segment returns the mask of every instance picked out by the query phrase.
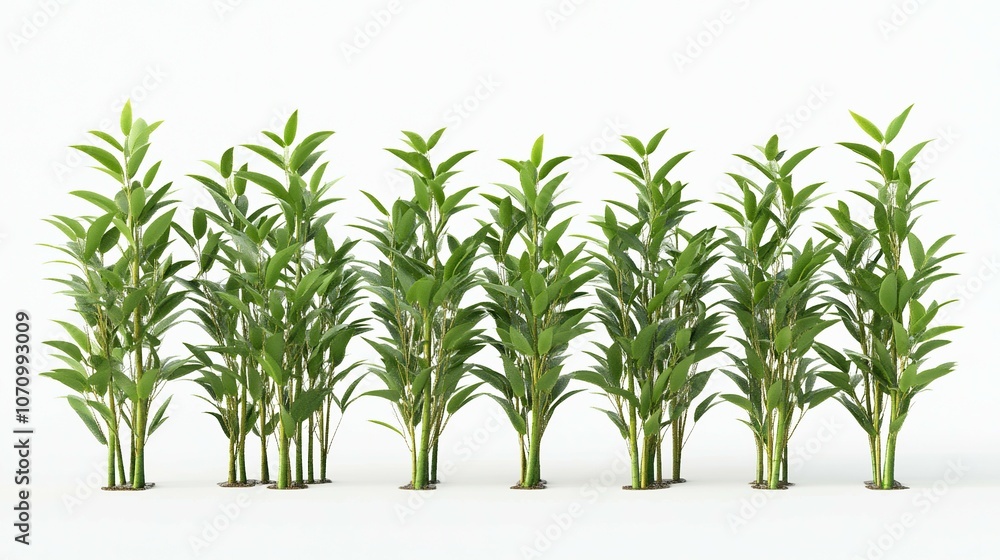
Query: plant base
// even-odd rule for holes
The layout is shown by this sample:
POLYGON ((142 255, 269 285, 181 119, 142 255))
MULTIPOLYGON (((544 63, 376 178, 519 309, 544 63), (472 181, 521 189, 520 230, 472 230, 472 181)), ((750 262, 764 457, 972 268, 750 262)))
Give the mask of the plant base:
POLYGON ((217 485, 224 488, 244 488, 257 486, 260 482, 256 480, 251 480, 249 479, 245 482, 236 482, 232 483, 226 482, 221 482, 217 485))
MULTIPOLYGON (((294 490, 305 489, 309 487, 305 484, 298 484, 292 483, 285 488, 280 490, 294 490)), ((267 486, 267 489, 278 490, 277 484, 272 484, 267 486)))
POLYGON ((639 491, 648 490, 652 490, 665 489, 670 487, 672 481, 658 481, 656 482, 652 482, 645 488, 636 488, 631 485, 626 485, 622 486, 622 490, 635 490, 639 491))
POLYGON ((682 478, 678 478, 674 479, 669 479, 662 482, 664 482, 670 484, 675 484, 686 483, 687 481, 686 479, 682 478))
MULTIPOLYGON (((436 490, 436 484, 429 484, 418 490, 420 491, 427 490, 436 490)), ((411 482, 407 484, 398 488, 406 490, 416 490, 411 482)))
POLYGON ((785 490, 794 485, 794 483, 779 483, 777 489, 771 489, 767 483, 763 483, 751 482, 750 485, 752 488, 760 490, 785 490))
POLYGON ((522 486, 520 482, 510 487, 511 489, 520 490, 541 490, 547 488, 547 481, 541 480, 538 483, 530 487, 522 486))
POLYGON ((328 484, 332 483, 332 480, 328 479, 319 479, 312 481, 311 481, 307 483, 311 485, 314 484, 328 484))
POLYGON ((107 487, 102 487, 101 490, 108 491, 141 491, 148 490, 154 487, 156 483, 146 483, 144 487, 140 488, 134 488, 130 485, 119 485, 107 487))
POLYGON ((872 490, 902 490, 910 488, 894 480, 892 488, 888 489, 883 488, 880 486, 876 486, 873 481, 869 480, 864 483, 866 488, 872 490))

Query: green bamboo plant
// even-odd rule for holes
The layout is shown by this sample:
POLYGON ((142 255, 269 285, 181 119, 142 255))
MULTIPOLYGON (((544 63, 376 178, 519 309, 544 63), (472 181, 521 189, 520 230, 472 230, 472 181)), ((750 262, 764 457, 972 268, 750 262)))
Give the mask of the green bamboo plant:
POLYGON ((818 361, 811 353, 815 337, 836 321, 823 318, 830 304, 820 300, 822 287, 819 272, 832 254, 832 244, 808 240, 800 248, 792 240, 803 214, 808 210, 821 183, 812 184, 795 191, 792 182, 792 171, 813 149, 803 150, 780 162, 784 154, 779 148, 777 136, 772 136, 764 147, 758 147, 764 157, 760 161, 744 155, 737 156, 763 175, 767 182, 763 187, 745 176, 731 174, 742 196, 726 195, 734 204, 716 203, 737 224, 726 230, 730 278, 725 287, 730 297, 723 302, 741 330, 741 353, 728 353, 736 368, 724 371, 735 383, 742 394, 726 394, 721 397, 747 412, 748 419, 743 421, 752 431, 757 449, 755 486, 776 490, 787 485, 788 443, 799 421, 806 412, 837 392, 836 388, 816 388, 818 361))
POLYGON ((953 274, 942 272, 942 263, 958 254, 941 252, 951 235, 937 239, 928 248, 915 232, 916 210, 930 202, 917 199, 930 180, 914 185, 910 172, 917 155, 928 142, 919 143, 897 157, 888 146, 897 137, 912 107, 899 114, 883 132, 863 116, 852 113, 854 120, 876 144, 840 143, 862 158, 862 164, 876 172, 869 192, 851 191, 867 204, 875 227, 855 221, 846 202, 827 208, 835 223, 820 228, 836 245, 834 256, 840 269, 832 281, 841 298, 829 298, 840 320, 856 344, 842 353, 827 345, 816 344, 821 355, 834 369, 821 375, 842 392, 837 397, 867 434, 871 459, 872 479, 866 484, 873 489, 904 488, 895 478, 895 452, 898 435, 908 414, 913 397, 938 378, 951 372, 956 365, 951 362, 931 366, 927 364, 929 352, 950 343, 941 336, 960 327, 932 324, 941 308, 951 302, 920 301, 936 282, 953 274))
POLYGON ((482 305, 467 303, 465 294, 482 282, 474 268, 485 233, 482 229, 461 241, 448 231, 454 217, 471 206, 462 202, 475 187, 466 187, 450 192, 449 182, 458 172, 453 168, 473 151, 458 152, 434 167, 428 157, 444 133, 442 128, 425 139, 416 133, 404 131, 405 142, 412 151, 388 148, 389 152, 406 164, 404 171, 413 181, 414 197, 395 201, 388 209, 371 194, 365 193, 382 217, 357 226, 371 235, 373 244, 383 256, 364 273, 369 288, 376 297, 371 310, 385 328, 388 335, 368 341, 381 357, 381 364, 371 369, 385 385, 385 389, 367 392, 390 401, 399 427, 377 419, 372 421, 400 435, 410 450, 411 480, 404 488, 431 489, 437 481, 437 462, 440 437, 450 418, 472 399, 481 383, 462 383, 472 366, 470 359, 484 344, 480 324, 484 314, 482 305))
MULTIPOLYGON (((255 429, 258 418, 263 419, 262 408, 266 409, 266 397, 259 372, 248 343, 250 324, 241 311, 241 307, 252 305, 252 300, 238 296, 246 279, 248 267, 242 264, 247 261, 235 246, 233 239, 238 236, 243 247, 258 247, 249 236, 269 231, 268 222, 275 223, 262 208, 248 214, 249 201, 245 194, 246 180, 235 176, 233 160, 234 149, 230 148, 224 152, 219 162, 205 162, 215 170, 218 180, 201 175, 192 175, 206 190, 217 206, 217 212, 201 207, 194 209, 190 232, 178 227, 177 232, 192 248, 197 265, 196 277, 182 281, 187 288, 197 322, 211 340, 211 345, 185 344, 200 365, 201 377, 195 380, 208 396, 198 396, 210 404, 214 410, 209 412, 218 422, 228 441, 228 475, 224 487, 252 486, 258 482, 247 478, 246 457, 247 438, 255 429), (211 274, 219 268, 223 273, 215 277, 211 274), (256 228, 256 234, 247 227, 256 228)), ((264 437, 262 448, 261 480, 268 483, 266 441, 264 437)))
POLYGON ((234 170, 233 150, 229 148, 218 162, 207 162, 215 171, 220 180, 197 174, 191 175, 206 191, 216 204, 217 212, 202 207, 195 209, 190 233, 178 227, 178 232, 191 246, 198 264, 198 271, 195 277, 185 281, 195 305, 194 313, 201 327, 212 340, 212 345, 186 345, 202 366, 202 386, 216 411, 212 412, 229 441, 229 475, 226 486, 243 486, 254 482, 247 478, 245 463, 246 439, 250 431, 258 436, 260 455, 259 483, 271 483, 268 455, 268 443, 279 418, 274 414, 272 381, 261 370, 251 338, 251 332, 256 339, 266 306, 263 299, 265 276, 262 272, 274 251, 270 246, 271 233, 280 215, 267 213, 273 206, 262 206, 251 211, 246 179, 238 174, 248 170, 247 163, 234 170), (236 465, 240 473, 235 478, 236 465))
MULTIPOLYGON (((631 489, 666 487, 660 458, 665 429, 671 429, 672 482, 682 482, 680 468, 689 407, 704 389, 712 370, 697 371, 697 363, 724 349, 712 345, 721 335, 722 313, 710 313, 704 299, 718 282, 708 277, 709 270, 721 257, 715 252, 724 239, 716 237, 714 227, 690 234, 679 226, 695 200, 682 197, 685 184, 668 180, 667 175, 690 151, 674 155, 654 171, 649 161, 666 130, 656 133, 647 144, 629 135, 622 138, 638 158, 608 153, 607 157, 625 169, 617 173, 631 182, 638 192, 635 206, 611 200, 603 215, 594 219, 605 237, 591 239, 600 250, 590 252, 599 275, 596 291, 602 305, 595 312, 611 339, 610 344, 596 344, 598 352, 588 352, 598 363, 596 370, 577 374, 582 379, 597 386, 608 397, 612 409, 603 411, 618 429, 627 444, 631 462, 631 489), (629 221, 620 221, 611 205, 626 212, 629 221)), ((696 422, 715 402, 716 393, 697 404, 692 421, 696 422)))
POLYGON ((485 244, 495 262, 495 269, 485 271, 489 298, 486 308, 495 325, 495 337, 491 343, 500 355, 503 371, 480 366, 475 373, 499 393, 490 395, 503 407, 517 433, 520 453, 520 476, 516 488, 543 488, 540 457, 542 437, 555 409, 579 390, 567 390, 572 374, 563 372, 563 363, 570 341, 588 331, 585 320, 589 308, 569 307, 583 295, 582 287, 597 275, 597 271, 586 268, 589 261, 584 242, 566 252, 559 243, 571 222, 571 217, 553 224, 553 216, 572 202, 556 203, 557 190, 568 174, 551 175, 569 157, 562 156, 543 161, 544 136, 535 141, 528 160, 503 159, 519 174, 519 186, 499 184, 508 196, 483 195, 494 206, 491 210, 493 221, 487 225, 485 244))
MULTIPOLYGON (((238 288, 239 296, 228 293, 216 294, 241 312, 247 338, 241 346, 253 359, 248 368, 248 393, 270 400, 269 404, 258 400, 259 432, 263 446, 273 424, 278 445, 278 474, 274 488, 284 489, 305 487, 305 448, 311 448, 315 421, 334 398, 344 409, 352 401, 357 379, 338 397, 331 397, 336 386, 357 366, 342 363, 350 340, 365 328, 363 323, 349 320, 357 292, 357 274, 350 265, 353 240, 336 247, 325 230, 331 215, 322 212, 338 199, 326 196, 336 181, 324 180, 327 162, 317 164, 324 153, 318 149, 333 133, 325 130, 310 134, 296 144, 298 112, 290 116, 281 134, 265 130, 264 134, 280 151, 261 145, 245 146, 281 170, 279 178, 246 169, 237 171, 235 180, 253 183, 264 189, 280 212, 266 218, 256 212, 250 217, 225 196, 238 193, 218 192, 216 198, 242 222, 242 229, 228 226, 226 218, 216 222, 232 240, 224 245, 231 261, 239 261, 241 268, 227 271, 237 280, 227 291, 238 288), (295 448, 294 473, 292 465, 292 444, 295 448)), ((312 473, 314 457, 310 456, 308 470, 312 473)))
POLYGON ((72 146, 94 160, 97 169, 114 178, 117 188, 110 197, 97 191, 75 191, 71 193, 99 208, 99 216, 80 219, 57 216, 49 221, 67 236, 66 244, 56 247, 69 259, 60 261, 75 268, 68 278, 53 279, 66 287, 64 293, 73 298, 80 322, 61 322, 72 341, 48 341, 67 367, 43 373, 77 392, 67 399, 91 432, 108 450, 107 489, 127 488, 141 490, 152 486, 145 477, 145 447, 150 436, 163 424, 170 397, 149 414, 165 383, 190 373, 198 366, 159 354, 164 337, 183 311, 178 311, 186 292, 175 289, 174 278, 188 263, 164 254, 170 242, 175 202, 169 199, 171 184, 153 187, 160 163, 143 166, 152 133, 160 124, 133 118, 130 102, 125 104, 120 119, 121 138, 98 130, 91 132, 102 144, 72 146), (126 471, 121 442, 127 436, 129 444, 129 465, 126 471))
POLYGON ((323 391, 323 398, 320 405, 307 422, 307 483, 329 483, 328 464, 334 438, 349 406, 362 396, 357 390, 365 375, 350 376, 363 365, 362 361, 346 362, 347 347, 354 338, 370 330, 367 318, 354 319, 354 313, 361 304, 362 272, 352 255, 358 241, 347 241, 337 245, 322 228, 317 230, 314 242, 316 263, 327 275, 316 293, 313 305, 315 319, 307 341, 309 360, 306 365, 310 387, 323 391), (319 466, 317 479, 315 467, 317 454, 319 466))

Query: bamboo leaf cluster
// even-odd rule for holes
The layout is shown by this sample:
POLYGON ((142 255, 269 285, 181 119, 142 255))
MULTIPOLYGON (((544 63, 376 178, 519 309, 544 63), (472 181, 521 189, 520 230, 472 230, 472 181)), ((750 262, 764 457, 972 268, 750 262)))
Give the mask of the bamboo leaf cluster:
POLYGON ((517 185, 499 184, 505 195, 483 195, 493 207, 489 210, 494 221, 487 225, 485 244, 495 266, 485 271, 488 313, 493 322, 491 345, 500 357, 502 369, 481 366, 474 371, 499 394, 489 394, 503 408, 517 433, 520 456, 520 474, 516 488, 536 488, 545 486, 541 476, 541 440, 555 410, 580 389, 569 389, 572 373, 563 371, 563 362, 571 341, 589 331, 586 317, 590 309, 580 303, 585 284, 597 275, 596 271, 586 269, 589 261, 583 242, 567 249, 563 238, 573 217, 556 222, 554 216, 573 202, 558 202, 558 189, 569 173, 555 174, 559 166, 568 160, 567 155, 543 160, 544 139, 543 135, 535 141, 527 160, 503 159, 517 174, 517 185))
POLYGON ((793 184, 793 171, 814 149, 800 151, 784 160, 777 136, 773 136, 760 148, 760 160, 744 155, 737 156, 763 177, 757 181, 738 174, 729 174, 739 189, 738 195, 726 195, 728 202, 715 204, 736 222, 725 231, 729 260, 729 279, 723 286, 730 297, 723 303, 740 328, 739 351, 727 353, 735 366, 724 370, 741 392, 721 395, 724 399, 743 409, 747 416, 743 422, 751 429, 757 451, 755 485, 772 489, 788 485, 788 443, 803 415, 837 392, 837 388, 817 387, 820 362, 811 350, 816 337, 835 322, 826 315, 829 303, 822 299, 824 287, 820 272, 834 251, 831 244, 810 239, 799 245, 794 235, 822 183, 816 183, 797 189, 793 184))
POLYGON ((484 313, 481 305, 469 303, 465 295, 482 282, 475 268, 485 231, 480 231, 462 240, 450 232, 452 220, 471 206, 462 202, 476 187, 452 188, 451 181, 459 172, 454 167, 473 152, 461 151, 432 166, 429 157, 444 132, 441 128, 426 139, 413 132, 404 132, 409 150, 387 149, 406 166, 402 170, 411 178, 415 195, 409 199, 399 199, 388 208, 371 195, 367 195, 382 217, 359 227, 370 234, 383 259, 369 265, 363 275, 375 299, 372 310, 389 335, 368 341, 379 355, 381 363, 372 369, 386 388, 367 393, 390 401, 396 417, 396 425, 380 420, 374 421, 401 436, 411 452, 411 488, 418 490, 432 487, 437 481, 437 462, 440 437, 450 418, 475 397, 480 384, 465 380, 472 367, 470 359, 485 344, 479 324, 484 313))
MULTIPOLYGON (((710 276, 711 267, 721 258, 717 250, 723 241, 713 227, 692 233, 680 228, 695 200, 684 198, 685 183, 667 180, 667 174, 691 152, 677 154, 655 169, 649 162, 665 133, 664 129, 645 143, 628 135, 622 139, 635 155, 605 155, 624 169, 617 172, 631 183, 637 192, 635 205, 609 200, 603 216, 594 217, 593 223, 600 227, 604 237, 591 239, 598 249, 590 251, 596 262, 593 268, 599 273, 596 294, 602 304, 594 311, 611 340, 610 344, 595 343, 596 352, 589 352, 599 366, 593 371, 579 373, 580 378, 598 387, 608 398, 612 407, 603 410, 626 441, 631 461, 632 488, 641 489, 666 485, 662 470, 663 443, 669 433, 672 474, 668 482, 681 482, 681 460, 691 406, 706 387, 712 369, 699 370, 698 364, 724 348, 712 345, 722 334, 722 313, 711 310, 705 299, 720 280, 710 276), (626 214, 622 220, 615 212, 616 208, 626 214)), ((716 393, 697 404, 691 421, 696 422, 715 402, 716 393)))
POLYGON ((98 213, 78 219, 59 215, 47 220, 62 232, 67 240, 56 248, 72 271, 67 277, 53 278, 73 301, 77 322, 60 322, 70 339, 46 342, 66 366, 42 373, 74 391, 67 400, 92 434, 107 450, 107 488, 146 489, 145 447, 150 437, 165 422, 169 397, 153 408, 164 385, 193 371, 198 366, 186 360, 161 355, 161 346, 168 329, 184 312, 178 308, 186 297, 185 291, 177 288, 176 277, 190 263, 176 260, 167 252, 176 202, 171 199, 171 183, 156 185, 159 162, 145 165, 152 134, 161 124, 133 118, 130 104, 126 103, 120 117, 121 137, 100 131, 90 132, 100 143, 72 146, 93 159, 94 167, 112 178, 113 183, 101 191, 72 191, 73 195, 90 203, 98 213), (126 468, 123 447, 129 454, 126 468))
POLYGON ((865 203, 872 216, 872 224, 859 223, 843 201, 827 209, 834 223, 820 225, 820 229, 835 245, 834 257, 840 270, 832 274, 832 284, 841 297, 830 299, 835 314, 856 344, 840 351, 819 342, 816 348, 833 370, 820 374, 839 391, 837 398, 867 434, 873 470, 869 487, 887 489, 902 487, 895 478, 896 442, 915 395, 927 388, 930 383, 954 370, 955 363, 928 364, 929 353, 951 342, 941 337, 959 327, 934 323, 939 311, 950 302, 927 301, 926 293, 934 284, 953 274, 942 271, 942 263, 958 254, 943 251, 951 236, 944 236, 927 245, 916 232, 917 210, 930 202, 918 199, 931 180, 915 183, 910 173, 917 156, 928 142, 920 142, 898 156, 888 148, 902 128, 912 106, 893 119, 884 132, 862 116, 852 113, 856 123, 876 144, 840 143, 862 159, 861 164, 874 172, 866 191, 850 191, 865 203))
POLYGON ((208 162, 216 178, 193 175, 216 203, 216 210, 195 209, 190 230, 177 229, 197 255, 198 274, 187 282, 195 305, 193 313, 213 344, 186 346, 200 365, 197 383, 203 387, 210 410, 229 440, 229 473, 226 485, 243 485, 255 483, 247 478, 245 459, 247 435, 255 432, 260 442, 260 482, 269 482, 268 439, 273 436, 278 442, 278 473, 275 486, 281 489, 328 481, 327 468, 333 437, 347 407, 361 395, 356 392, 362 376, 349 377, 360 364, 346 359, 347 347, 355 336, 367 331, 366 320, 352 318, 361 288, 360 273, 351 256, 357 241, 335 242, 327 232, 328 210, 338 199, 328 196, 335 182, 326 179, 327 162, 322 161, 321 144, 334 133, 327 130, 310 134, 297 143, 297 113, 292 114, 280 135, 266 130, 264 134, 275 146, 248 145, 250 149, 278 169, 274 175, 251 170, 247 164, 234 168, 234 148, 227 149, 218 162, 208 162), (251 209, 247 185, 260 186, 268 203, 251 209))

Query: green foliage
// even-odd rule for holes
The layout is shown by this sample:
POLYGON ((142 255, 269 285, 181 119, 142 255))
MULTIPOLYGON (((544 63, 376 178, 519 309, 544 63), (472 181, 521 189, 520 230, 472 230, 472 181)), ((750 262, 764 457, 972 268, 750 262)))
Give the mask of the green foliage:
POLYGON ((175 288, 175 276, 189 264, 166 254, 171 238, 175 201, 169 199, 171 183, 154 186, 160 162, 143 167, 152 132, 161 124, 133 118, 128 102, 121 115, 121 139, 102 132, 92 132, 101 144, 72 146, 95 161, 95 168, 114 178, 117 186, 110 197, 97 191, 73 191, 74 195, 94 205, 100 213, 80 219, 58 215, 48 220, 66 236, 66 243, 54 247, 64 255, 60 262, 73 268, 68 276, 52 279, 65 287, 63 293, 72 298, 78 321, 60 323, 72 340, 47 342, 67 366, 44 373, 78 393, 68 401, 100 443, 108 447, 108 487, 130 483, 136 489, 146 488, 144 452, 146 440, 164 423, 168 399, 149 417, 150 407, 165 383, 192 372, 197 365, 160 355, 161 342, 183 312, 179 307, 186 295, 175 288), (129 441, 130 469, 125 470, 121 441, 127 436, 129 441))
POLYGON ((540 483, 540 442, 555 409, 578 390, 567 390, 571 374, 563 371, 563 361, 570 341, 588 331, 585 319, 589 309, 571 306, 584 294, 582 287, 598 273, 586 268, 589 258, 582 243, 566 251, 560 243, 572 218, 557 222, 553 219, 557 212, 572 203, 557 202, 558 188, 568 174, 553 174, 568 157, 558 157, 542 162, 543 137, 538 137, 527 161, 503 160, 519 174, 518 186, 500 184, 507 196, 483 195, 493 206, 484 242, 495 262, 495 269, 485 271, 489 299, 486 308, 495 325, 492 345, 499 353, 503 365, 502 372, 482 366, 475 371, 481 379, 498 391, 500 395, 491 395, 504 409, 518 434, 521 452, 521 487, 534 487, 540 483))
POLYGON ((930 180, 914 184, 910 173, 917 155, 928 142, 919 143, 897 157, 888 147, 901 129, 909 113, 909 107, 891 122, 884 133, 864 117, 851 113, 861 129, 875 140, 875 145, 840 143, 862 158, 861 164, 874 171, 876 178, 868 181, 870 188, 864 191, 853 191, 873 217, 873 224, 861 223, 852 216, 849 206, 843 201, 827 209, 834 221, 820 229, 836 245, 834 256, 840 270, 831 280, 841 298, 829 298, 839 319, 856 344, 842 352, 825 345, 817 345, 821 355, 833 369, 822 375, 840 392, 837 397, 867 433, 872 461, 872 485, 891 489, 894 484, 895 439, 909 411, 912 398, 938 378, 954 370, 954 363, 928 364, 928 353, 949 343, 941 336, 959 327, 934 325, 934 319, 946 302, 926 301, 926 293, 936 282, 953 274, 942 271, 942 263, 957 254, 943 251, 951 236, 945 236, 926 246, 914 230, 917 209, 928 203, 917 201, 930 180))
POLYGON ((194 212, 191 231, 181 233, 196 252, 199 274, 189 282, 196 303, 195 316, 214 344, 189 348, 202 364, 201 384, 230 443, 230 477, 235 459, 241 465, 239 481, 247 480, 241 461, 247 433, 255 431, 262 442, 262 479, 268 479, 267 438, 273 433, 278 440, 279 467, 276 487, 282 489, 315 481, 313 443, 319 441, 322 481, 326 476, 326 461, 336 428, 331 422, 333 405, 342 414, 354 400, 359 378, 347 382, 351 372, 359 365, 344 361, 351 338, 367 330, 364 321, 351 319, 360 289, 360 274, 353 266, 354 240, 337 244, 327 233, 328 207, 339 199, 327 196, 335 181, 327 181, 320 146, 333 132, 316 132, 295 143, 298 120, 297 111, 287 121, 283 134, 264 132, 280 151, 259 144, 246 147, 280 169, 277 177, 249 169, 246 164, 234 171, 233 150, 227 150, 218 163, 210 163, 222 181, 199 175, 191 176, 205 188, 216 204, 216 212, 202 208, 194 212), (249 183, 259 186, 272 202, 251 211, 245 189, 249 183), (290 446, 295 443, 295 470, 293 478, 290 446))
POLYGON ((831 396, 834 391, 816 386, 818 365, 811 351, 816 336, 834 322, 823 317, 829 304, 820 299, 822 284, 818 274, 834 250, 830 244, 808 240, 801 247, 795 245, 793 237, 805 212, 809 209, 820 182, 795 190, 791 176, 794 169, 813 149, 802 150, 780 165, 784 152, 779 149, 776 135, 760 150, 764 158, 759 160, 743 155, 737 156, 761 174, 767 182, 762 186, 745 176, 730 174, 739 189, 739 195, 726 195, 730 202, 715 204, 737 223, 725 231, 730 260, 729 279, 724 286, 729 296, 723 303, 740 328, 742 336, 737 341, 743 352, 727 352, 736 367, 726 372, 740 390, 740 394, 725 394, 722 398, 742 408, 749 418, 743 422, 752 430, 758 450, 756 483, 773 489, 787 481, 787 446, 795 426, 805 412, 831 396))
POLYGON ((476 384, 461 385, 472 366, 469 360, 484 344, 479 326, 484 314, 482 305, 466 303, 466 294, 482 282, 474 268, 485 233, 484 229, 462 240, 448 231, 454 217, 471 206, 462 202, 474 187, 452 190, 449 183, 458 172, 453 167, 473 152, 461 151, 433 167, 428 156, 443 133, 443 128, 426 140, 416 133, 403 131, 410 150, 387 149, 407 166, 402 171, 412 179, 414 194, 411 199, 398 199, 388 209, 372 196, 367 195, 382 217, 357 226, 371 235, 371 241, 382 255, 382 261, 370 263, 364 275, 370 290, 376 297, 371 309, 388 334, 368 341, 381 357, 381 364, 371 369, 387 387, 370 393, 390 401, 400 424, 399 429, 382 421, 375 422, 401 434, 411 451, 411 485, 419 490, 436 481, 436 463, 439 438, 450 417, 475 397, 476 384))
MULTIPOLYGON (((593 268, 599 273, 596 291, 602 305, 595 312, 611 339, 610 344, 596 344, 598 351, 589 353, 599 364, 593 372, 580 373, 580 378, 597 386, 610 399, 611 409, 603 411, 618 428, 628 445, 632 464, 632 487, 647 488, 654 482, 662 483, 662 472, 654 472, 665 428, 673 426, 673 479, 680 479, 680 460, 689 408, 705 387, 712 370, 698 371, 697 364, 723 349, 713 345, 721 335, 721 313, 710 312, 703 300, 718 282, 709 278, 709 270, 720 258, 715 252, 723 240, 715 237, 714 227, 691 234, 680 227, 695 200, 683 199, 684 183, 668 181, 667 174, 690 152, 671 157, 655 171, 648 161, 666 130, 662 131, 645 144, 630 135, 622 138, 639 159, 624 155, 605 155, 625 169, 617 173, 631 182, 638 193, 635 205, 614 201, 592 222, 602 229, 603 238, 592 240, 599 250, 592 250, 593 268), (624 221, 616 215, 613 205, 626 213, 624 221)), ((695 420, 714 403, 714 394, 699 404, 695 420)))

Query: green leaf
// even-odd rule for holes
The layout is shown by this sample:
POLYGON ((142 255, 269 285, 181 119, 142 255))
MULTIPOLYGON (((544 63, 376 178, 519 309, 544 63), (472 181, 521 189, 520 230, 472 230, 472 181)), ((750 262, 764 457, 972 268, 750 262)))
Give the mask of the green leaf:
POLYGON ((780 169, 780 176, 788 176, 798 164, 810 154, 818 148, 813 147, 798 152, 787 159, 780 169))
POLYGON ((507 415, 512 425, 520 435, 526 435, 526 423, 524 418, 514 410, 513 405, 508 400, 493 394, 486 394, 498 403, 499 403, 507 415))
POLYGON ((483 383, 477 383, 475 384, 469 385, 457 391, 449 400, 446 406, 446 412, 450 415, 454 414, 472 399, 480 395, 471 395, 483 383))
POLYGON ((645 153, 648 155, 653 154, 657 148, 661 140, 668 129, 663 129, 654 135, 645 146, 645 153))
POLYGON ((899 390, 905 393, 909 391, 913 388, 916 382, 917 364, 910 364, 900 375, 897 383, 899 390))
POLYGON ((765 147, 765 156, 768 161, 772 161, 776 160, 778 153, 778 142, 779 140, 777 135, 773 135, 768 141, 765 147))
POLYGON ((144 372, 142 376, 138 381, 136 385, 137 392, 139 399, 144 400, 148 399, 151 395, 159 374, 159 369, 151 369, 144 372))
POLYGON ((749 413, 753 414, 753 405, 747 398, 739 395, 731 394, 724 394, 719 397, 737 406, 749 413))
POLYGON ((88 390, 88 385, 87 378, 81 373, 73 369, 64 368, 42 373, 42 377, 48 377, 61 383, 74 391, 82 394, 86 394, 88 390))
POLYGON ((914 105, 910 105, 898 116, 891 122, 886 131, 885 138, 885 143, 888 144, 895 138, 900 131, 909 113, 914 105))
POLYGON ((893 319, 893 333, 897 355, 902 356, 907 356, 910 348, 909 336, 907 330, 900 322, 893 319))
POLYGON ((170 395, 157 410, 148 424, 149 427, 147 435, 152 435, 156 430, 166 419, 164 415, 172 399, 170 395))
POLYGON ((411 147, 419 153, 424 154, 428 153, 428 147, 422 136, 410 131, 401 131, 407 138, 411 147))
POLYGON ((427 140, 426 144, 428 150, 433 149, 438 142, 442 136, 446 129, 447 128, 441 128, 431 134, 427 140))
POLYGON ((266 268, 264 286, 268 289, 275 287, 284 269, 289 263, 295 255, 298 248, 297 245, 293 245, 275 253, 269 260, 266 268))
POLYGON ((891 272, 886 275, 881 284, 879 291, 879 301, 884 310, 891 314, 896 311, 898 294, 897 289, 897 281, 895 272, 891 272))
POLYGON ((865 132, 877 142, 882 143, 884 139, 882 134, 876 126, 869 120, 851 111, 849 111, 854 120, 861 128, 865 132))
POLYGON ((532 303, 532 314, 536 317, 542 316, 548 308, 549 304, 548 290, 539 293, 534 299, 532 303))
POLYGON ((866 159, 875 165, 880 165, 880 155, 878 151, 866 145, 855 143, 843 142, 838 144, 847 148, 866 159))
POLYGON ((792 333, 789 326, 784 326, 777 334, 774 342, 775 348, 775 352, 779 353, 783 353, 789 348, 792 341, 792 333))
POLYGON ((919 372, 916 376, 915 387, 922 387, 939 378, 953 371, 955 366, 954 362, 950 362, 919 372))
POLYGON ((558 242, 565 232, 570 224, 572 218, 567 218, 550 229, 543 238, 542 245, 543 254, 549 254, 558 246, 558 242))
POLYGON ((305 420, 323 404, 324 398, 327 394, 326 389, 310 389, 301 392, 292 403, 290 409, 290 413, 294 421, 301 422, 305 420))
POLYGON ((121 164, 115 156, 103 149, 94 146, 84 145, 75 145, 71 147, 88 155, 108 170, 121 179, 123 172, 121 164))
POLYGON ((642 328, 633 340, 631 344, 631 357, 643 364, 648 364, 649 355, 652 349, 653 338, 657 330, 657 324, 649 324, 642 328))
POLYGON ((919 270, 924 265, 925 259, 925 251, 923 246, 919 239, 912 232, 908 236, 908 244, 910 256, 914 267, 919 270))
POLYGON ((294 141, 297 130, 298 111, 295 109, 288 119, 285 125, 283 133, 283 140, 286 145, 290 146, 294 141))
POLYGON ((537 385, 537 389, 541 395, 549 395, 558 381, 561 368, 556 367, 548 370, 540 376, 537 385))
POLYGON ((369 422, 386 428, 394 432, 406 440, 406 438, 402 432, 398 428, 387 423, 382 421, 369 419, 369 422))
POLYGON ((418 305, 426 310, 429 306, 435 283, 434 278, 430 277, 426 277, 418 280, 412 284, 406 295, 406 299, 408 303, 418 305))
POLYGON ((435 175, 440 175, 452 169, 455 165, 468 156, 476 152, 471 150, 457 153, 438 165, 435 175))
POLYGON ((779 379, 774 382, 767 390, 766 401, 768 411, 776 410, 779 406, 783 406, 784 402, 784 382, 779 379))
POLYGON ((203 208, 196 208, 193 213, 192 220, 192 233, 196 239, 202 239, 206 233, 207 229, 207 217, 203 208))
POLYGON ((288 201, 288 193, 282 184, 272 177, 259 173, 241 170, 237 173, 237 177, 248 180, 260 186, 269 192, 278 199, 284 201, 288 201))
POLYGON ((160 216, 146 227, 143 233, 143 243, 146 248, 157 242, 168 233, 170 227, 173 222, 173 217, 176 209, 174 207, 160 216))
POLYGON ((122 109, 120 119, 120 127, 123 134, 127 136, 131 130, 133 121, 132 116, 132 110, 130 100, 127 100, 122 109))
POLYGON ((555 327, 550 327, 543 330, 538 336, 538 351, 539 355, 544 355, 548 354, 552 347, 554 331, 555 327))
POLYGON ((75 396, 66 396, 68 402, 97 440, 103 445, 107 445, 107 440, 101 428, 97 423, 96 418, 93 412, 83 399, 75 396))
POLYGON ((86 191, 72 191, 71 194, 92 203, 96 206, 108 213, 116 213, 119 209, 116 203, 109 198, 94 192, 86 191))
POLYGON ((898 433, 901 429, 902 426, 908 414, 904 413, 891 421, 889 428, 889 433, 898 433))
POLYGON ((522 334, 518 328, 512 326, 509 330, 511 343, 516 351, 523 355, 528 356, 533 355, 534 351, 531 344, 526 337, 522 334))
POLYGON ((642 168, 639 162, 630 157, 616 154, 601 154, 606 158, 624 167, 636 176, 642 178, 644 175, 642 168))
POLYGON ((645 147, 641 141, 637 138, 627 135, 622 135, 622 140, 631 147, 634 152, 641 157, 646 155, 645 147))
POLYGON ((541 165, 543 151, 544 139, 544 135, 542 135, 537 138, 532 147, 531 152, 530 160, 536 168, 541 165))
POLYGON ((84 251, 84 257, 89 260, 98 249, 105 234, 115 215, 109 213, 96 219, 88 228, 86 241, 84 251))

